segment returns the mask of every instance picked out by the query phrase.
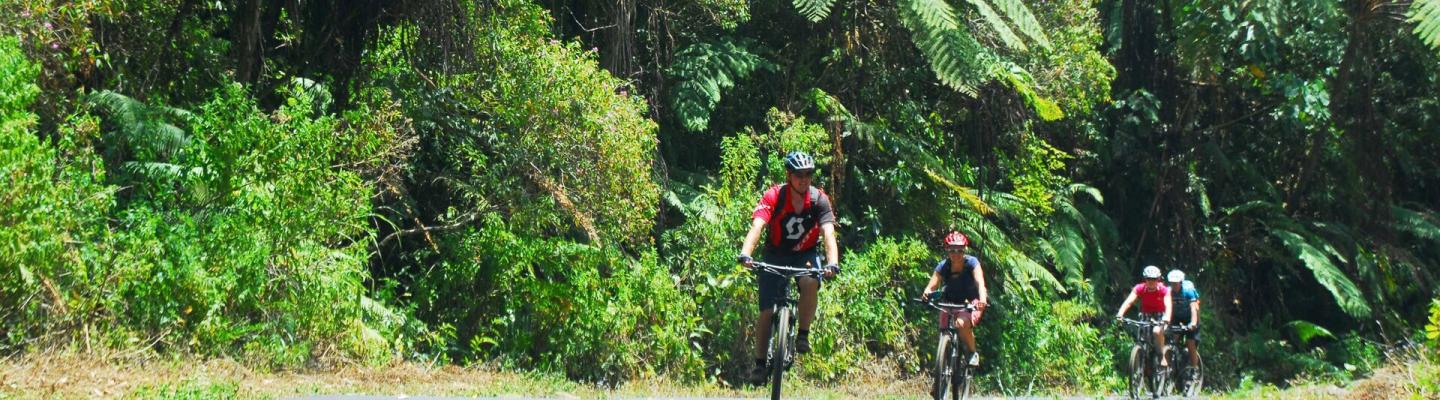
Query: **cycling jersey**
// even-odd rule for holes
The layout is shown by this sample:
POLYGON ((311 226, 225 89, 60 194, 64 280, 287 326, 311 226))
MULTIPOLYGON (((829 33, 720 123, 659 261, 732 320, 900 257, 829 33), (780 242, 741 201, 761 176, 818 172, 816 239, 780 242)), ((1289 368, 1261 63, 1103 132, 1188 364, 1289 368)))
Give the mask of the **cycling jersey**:
POLYGON ((1193 283, 1188 280, 1184 280, 1181 284, 1181 292, 1179 296, 1172 297, 1172 320, 1177 324, 1188 324, 1191 319, 1191 314, 1190 305, 1194 302, 1199 300, 1199 295, 1193 283))
POLYGON ((835 224, 835 217, 828 196, 822 191, 814 187, 810 187, 801 207, 797 209, 793 206, 790 196, 794 194, 787 184, 781 184, 772 187, 764 193, 751 217, 765 219, 768 227, 765 250, 766 256, 788 256, 806 252, 816 247, 820 231, 818 226, 828 223, 835 224))
POLYGON ((948 257, 939 263, 933 271, 940 274, 945 286, 942 299, 947 302, 961 303, 979 299, 977 282, 974 278, 974 271, 980 264, 977 258, 969 255, 964 255, 964 265, 956 271, 948 257))
POLYGON ((1163 313, 1165 310, 1164 297, 1169 294, 1169 290, 1167 286, 1163 284, 1157 284, 1155 290, 1146 290, 1146 283, 1141 283, 1134 286, 1133 293, 1136 294, 1140 302, 1140 313, 1163 313))

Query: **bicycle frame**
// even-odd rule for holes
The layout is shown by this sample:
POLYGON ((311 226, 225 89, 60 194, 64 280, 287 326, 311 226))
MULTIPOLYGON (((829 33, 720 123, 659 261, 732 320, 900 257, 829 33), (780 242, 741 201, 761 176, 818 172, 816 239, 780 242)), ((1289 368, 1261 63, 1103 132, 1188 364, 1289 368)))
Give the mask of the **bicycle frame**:
MULTIPOLYGON (((958 331, 951 323, 940 328, 939 342, 937 346, 936 365, 933 375, 932 397, 937 400, 944 400, 947 394, 953 399, 963 399, 969 396, 973 371, 967 362, 960 361, 969 359, 971 351, 955 348, 961 344, 958 331)), ((941 312, 967 311, 973 312, 978 309, 972 304, 959 304, 913 299, 913 301, 923 303, 941 312)))
MULTIPOLYGON (((766 357, 771 372, 771 398, 776 400, 780 398, 783 371, 792 366, 795 358, 796 350, 797 330, 791 328, 796 312, 797 302, 787 284, 781 300, 772 306, 771 326, 768 349, 766 357)), ((755 273, 769 273, 785 279, 792 279, 803 276, 813 276, 823 282, 823 271, 815 268, 799 268, 769 264, 760 262, 753 262, 755 273)))
POLYGON ((1154 340, 1153 327, 1162 326, 1163 322, 1150 320, 1140 320, 1124 318, 1120 319, 1127 327, 1136 343, 1132 348, 1132 358, 1129 373, 1131 377, 1128 390, 1131 398, 1138 398, 1142 388, 1137 388, 1134 378, 1136 361, 1144 363, 1140 385, 1149 391, 1151 395, 1157 397, 1165 391, 1166 375, 1159 370, 1160 358, 1164 356, 1154 340), (1139 360, 1134 359, 1136 349, 1143 358, 1139 360))

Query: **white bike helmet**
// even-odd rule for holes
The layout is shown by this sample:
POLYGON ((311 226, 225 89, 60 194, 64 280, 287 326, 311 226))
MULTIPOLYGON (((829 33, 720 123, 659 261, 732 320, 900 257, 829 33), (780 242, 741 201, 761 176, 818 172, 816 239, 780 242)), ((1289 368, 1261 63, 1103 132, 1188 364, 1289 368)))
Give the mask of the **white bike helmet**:
POLYGON ((1167 275, 1167 281, 1171 283, 1182 283, 1185 279, 1185 274, 1181 271, 1177 269, 1170 271, 1167 275))
POLYGON ((1145 279, 1161 279, 1161 272, 1159 268, 1153 265, 1145 267, 1142 272, 1142 277, 1145 279))

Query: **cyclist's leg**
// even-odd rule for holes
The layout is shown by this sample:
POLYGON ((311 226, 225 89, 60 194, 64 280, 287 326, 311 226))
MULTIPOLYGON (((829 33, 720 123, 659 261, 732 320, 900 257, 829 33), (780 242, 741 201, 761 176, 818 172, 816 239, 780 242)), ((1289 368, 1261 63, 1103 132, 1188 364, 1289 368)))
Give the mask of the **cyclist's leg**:
POLYGON ((1197 326, 1197 330, 1186 334, 1187 339, 1185 344, 1190 355, 1189 360, 1190 366, 1198 366, 1200 361, 1198 351, 1199 333, 1197 326))
POLYGON ((1164 368, 1168 366, 1167 354, 1165 352, 1165 339, 1164 335, 1165 329, 1163 326, 1154 326, 1152 330, 1157 348, 1160 353, 1160 367, 1164 368))
POLYGON ((970 352, 977 352, 976 342, 973 330, 976 322, 978 322, 978 316, 973 312, 959 312, 953 320, 959 336, 964 345, 966 350, 970 352))
MULTIPOLYGON (((818 297, 817 293, 820 286, 820 281, 813 277, 802 277, 797 279, 797 286, 799 290, 799 330, 802 332, 808 332, 815 316, 815 312, 817 307, 818 297)), ((796 267, 820 267, 820 259, 817 253, 810 253, 802 257, 798 257, 796 261, 796 267)))

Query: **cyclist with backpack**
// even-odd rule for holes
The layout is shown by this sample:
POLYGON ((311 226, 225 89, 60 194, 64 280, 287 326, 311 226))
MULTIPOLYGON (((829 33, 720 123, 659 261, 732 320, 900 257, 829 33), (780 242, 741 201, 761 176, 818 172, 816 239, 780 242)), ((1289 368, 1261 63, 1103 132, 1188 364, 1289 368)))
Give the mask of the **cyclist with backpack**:
POLYGON ((954 326, 971 357, 966 362, 972 367, 979 367, 978 352, 973 330, 978 323, 984 310, 988 305, 988 295, 983 270, 977 257, 965 254, 969 243, 968 237, 957 231, 952 231, 941 240, 947 256, 935 267, 924 292, 928 300, 938 299, 946 303, 963 304, 973 304, 975 311, 942 311, 939 318, 941 328, 949 324, 954 326), (936 291, 943 282, 944 292, 936 291))
POLYGON ((1174 320, 1172 324, 1184 328, 1185 332, 1181 337, 1185 342, 1185 346, 1189 356, 1190 366, 1197 366, 1199 362, 1198 349, 1199 333, 1198 329, 1200 301, 1198 291, 1192 281, 1186 279, 1182 271, 1176 269, 1169 272, 1167 276, 1171 293, 1179 293, 1174 299, 1172 307, 1174 320))
MULTIPOLYGON (((763 231, 767 236, 764 245, 765 263, 800 268, 814 268, 824 265, 823 278, 830 278, 839 273, 839 253, 834 226, 836 220, 828 195, 812 185, 816 168, 814 158, 803 151, 789 152, 784 161, 787 183, 773 186, 765 191, 752 215, 752 224, 744 240, 738 260, 748 268, 754 268, 752 254, 763 231), (821 264, 820 256, 816 248, 822 237, 825 245, 825 263, 821 264)), ((789 281, 771 274, 757 274, 760 315, 755 324, 755 365, 751 377, 762 377, 766 369, 766 345, 769 340, 771 321, 774 313, 772 307, 783 300, 789 281)), ((809 333, 817 305, 817 292, 821 285, 820 280, 812 277, 795 278, 799 293, 799 328, 796 341, 796 352, 803 354, 810 352, 809 333)))

